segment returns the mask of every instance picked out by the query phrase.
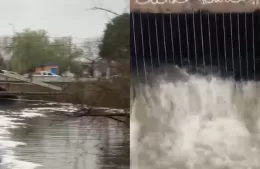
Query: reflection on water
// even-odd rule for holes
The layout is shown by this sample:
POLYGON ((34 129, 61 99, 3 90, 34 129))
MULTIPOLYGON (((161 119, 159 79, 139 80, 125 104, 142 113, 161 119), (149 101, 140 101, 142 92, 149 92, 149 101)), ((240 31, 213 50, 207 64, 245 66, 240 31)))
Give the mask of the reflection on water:
POLYGON ((124 124, 115 121, 111 119, 100 117, 91 117, 73 118, 65 116, 62 111, 74 108, 70 105, 52 105, 48 104, 40 105, 34 102, 31 103, 17 102, 11 105, 5 105, 0 107, 0 125, 2 129, 0 129, 0 152, 2 157, 0 167, 14 169, 83 169, 87 168, 96 169, 106 169, 129 168, 129 127, 124 124))

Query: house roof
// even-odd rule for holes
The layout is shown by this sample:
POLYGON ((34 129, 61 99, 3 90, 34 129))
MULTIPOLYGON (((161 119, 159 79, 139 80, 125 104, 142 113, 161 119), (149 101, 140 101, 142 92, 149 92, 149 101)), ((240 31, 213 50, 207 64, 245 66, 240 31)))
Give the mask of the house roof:
POLYGON ((40 64, 34 67, 36 67, 49 66, 59 66, 56 64, 52 63, 49 63, 45 64, 40 64))

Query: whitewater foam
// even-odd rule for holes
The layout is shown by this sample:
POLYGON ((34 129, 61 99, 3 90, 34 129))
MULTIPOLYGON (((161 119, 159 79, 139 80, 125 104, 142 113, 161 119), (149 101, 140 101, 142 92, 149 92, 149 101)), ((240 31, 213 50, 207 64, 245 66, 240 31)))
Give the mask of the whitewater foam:
POLYGON ((188 76, 188 78, 179 80, 172 76, 172 80, 163 78, 164 75, 152 85, 144 85, 140 86, 142 92, 134 100, 131 111, 131 146, 131 168, 136 169, 221 169, 253 169, 260 168, 260 115, 258 110, 260 110, 260 101, 256 82, 239 83, 228 79, 224 80, 220 78, 212 76, 205 77, 196 75, 188 75, 185 71, 181 71, 183 76, 188 76))

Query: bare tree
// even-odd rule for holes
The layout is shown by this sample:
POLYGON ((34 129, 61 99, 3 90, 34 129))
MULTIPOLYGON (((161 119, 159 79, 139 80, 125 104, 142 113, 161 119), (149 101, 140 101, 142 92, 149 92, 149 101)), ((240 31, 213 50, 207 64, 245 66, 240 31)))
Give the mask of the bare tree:
POLYGON ((99 10, 107 12, 118 16, 121 15, 111 10, 105 8, 99 7, 91 7, 93 8, 89 8, 85 10, 99 10))

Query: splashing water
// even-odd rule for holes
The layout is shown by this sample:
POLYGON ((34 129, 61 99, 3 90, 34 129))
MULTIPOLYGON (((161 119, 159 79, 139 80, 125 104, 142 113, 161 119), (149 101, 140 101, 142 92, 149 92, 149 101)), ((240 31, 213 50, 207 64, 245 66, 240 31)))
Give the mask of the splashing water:
POLYGON ((164 73, 154 80, 154 85, 141 85, 140 92, 133 102, 131 113, 131 167, 135 169, 260 169, 260 101, 257 89, 257 83, 252 81, 244 83, 230 80, 224 80, 215 76, 207 76, 191 75, 181 69, 180 73, 182 77, 187 77, 179 80, 174 76, 166 78, 164 73))

